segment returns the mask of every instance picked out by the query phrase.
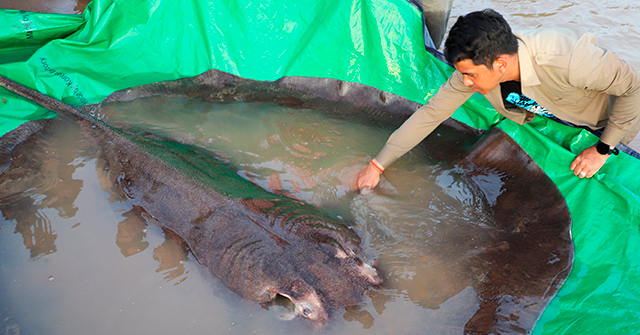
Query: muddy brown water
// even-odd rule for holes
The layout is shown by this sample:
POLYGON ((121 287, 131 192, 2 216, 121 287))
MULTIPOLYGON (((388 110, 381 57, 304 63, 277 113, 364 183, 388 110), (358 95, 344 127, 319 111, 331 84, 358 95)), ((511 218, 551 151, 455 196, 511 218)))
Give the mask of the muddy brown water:
MULTIPOLYGON (((215 104, 178 98, 156 97, 112 104, 97 111, 96 116, 119 127, 142 133, 147 131, 211 150, 238 166, 238 174, 270 190, 320 206, 352 222, 362 238, 365 255, 385 265, 386 287, 364 292, 362 304, 335 311, 329 324, 319 327, 295 315, 286 299, 267 306, 241 299, 200 267, 181 240, 164 231, 154 219, 138 212, 129 201, 118 198, 102 168, 99 151, 91 139, 91 131, 61 117, 15 150, 13 166, 0 176, 2 187, 0 229, 0 317, 3 334, 160 333, 208 334, 232 333, 247 334, 307 333, 311 331, 326 334, 377 334, 398 333, 457 334, 480 306, 474 286, 491 264, 461 268, 460 263, 473 258, 494 241, 495 226, 485 198, 467 178, 446 165, 425 163, 412 155, 389 170, 379 192, 360 195, 350 192, 350 182, 370 150, 381 145, 392 130, 371 127, 332 118, 312 110, 248 103, 215 104)), ((525 316, 515 324, 530 325, 535 321, 525 316)))
POLYGON ((83 12, 87 5, 92 0, 0 0, 0 8, 9 9, 16 9, 46 13, 80 14, 83 12))
MULTIPOLYGON (((261 143, 249 142, 279 123, 253 128, 244 120, 238 124, 243 145, 224 147, 232 138, 210 136, 210 119, 182 120, 190 125, 179 130, 169 123, 156 122, 152 128, 182 142, 205 146, 212 144, 230 158, 239 157, 255 159, 245 164, 245 175, 267 189, 284 191, 315 204, 332 208, 337 215, 351 215, 363 234, 365 251, 369 256, 392 264, 389 274, 394 287, 364 297, 362 305, 342 311, 327 326, 317 329, 299 318, 291 318, 291 308, 284 300, 267 307, 241 299, 200 268, 181 241, 164 232, 152 219, 140 216, 130 204, 114 197, 101 170, 97 150, 88 139, 78 138, 82 131, 73 122, 56 121, 45 138, 24 155, 23 167, 35 169, 31 176, 23 172, 7 186, 19 191, 4 200, 0 225, 0 334, 131 334, 162 333, 209 334, 232 333, 246 334, 277 333, 379 334, 394 333, 459 334, 459 324, 470 317, 478 307, 472 286, 456 287, 449 276, 451 260, 441 254, 426 261, 419 253, 432 250, 458 227, 476 232, 480 242, 470 243, 451 258, 471 251, 489 236, 491 217, 482 211, 482 202, 460 174, 444 166, 406 166, 395 169, 396 182, 382 184, 387 196, 374 195, 349 196, 347 181, 353 176, 363 157, 379 148, 390 130, 371 129, 319 119, 296 120, 295 124, 306 123, 310 128, 297 133, 286 111, 280 111, 290 132, 275 139, 267 137, 261 143), (431 282, 445 284, 428 286, 413 282, 412 278, 425 272, 424 263, 429 264, 431 282), (342 150, 343 156, 338 162, 323 154, 329 142, 334 150, 342 150), (296 166, 300 157, 316 157, 302 169, 296 166), (353 133, 354 128, 360 132, 355 138, 342 138, 343 133, 353 133), (441 202, 424 204, 425 195, 441 202), (255 149, 263 147, 272 151, 257 153, 255 149), (352 142, 366 145, 354 150, 352 142), (426 206, 430 216, 421 214, 426 206)), ((636 16, 638 6, 630 1, 482 1, 461 0, 454 2, 452 17, 474 10, 492 7, 503 13, 515 29, 578 25, 594 31, 603 45, 609 47, 635 66, 640 67, 637 55, 640 31, 636 16)), ((81 13, 86 1, 24 1, 0 0, 0 7, 50 12, 81 13)), ((133 120, 124 121, 116 114, 106 116, 122 126, 136 127, 133 120)), ((259 106, 257 114, 273 106, 259 106)))

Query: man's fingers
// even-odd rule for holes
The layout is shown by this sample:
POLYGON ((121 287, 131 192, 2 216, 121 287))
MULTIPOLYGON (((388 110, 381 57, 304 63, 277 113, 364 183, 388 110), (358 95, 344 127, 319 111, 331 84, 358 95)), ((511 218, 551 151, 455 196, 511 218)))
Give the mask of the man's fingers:
POLYGON ((571 171, 574 171, 575 173, 575 169, 578 165, 578 161, 579 157, 575 157, 577 158, 571 163, 570 167, 571 171))
POLYGON ((603 155, 599 154, 594 145, 582 151, 574 160, 571 164, 570 167, 574 175, 578 176, 580 178, 592 178, 600 169, 605 163, 608 157, 603 155))
POLYGON ((357 180, 357 185, 358 189, 368 188, 373 190, 377 185, 379 181, 380 177, 380 173, 375 170, 374 168, 368 165, 359 173, 357 180))
POLYGON ((574 175, 577 176, 582 179, 582 178, 589 177, 589 175, 587 171, 586 170, 586 165, 584 161, 582 160, 580 156, 577 156, 572 163, 571 162, 570 168, 574 175))
POLYGON ((572 170, 575 176, 584 177, 586 174, 586 165, 584 164, 576 164, 576 165, 572 170))

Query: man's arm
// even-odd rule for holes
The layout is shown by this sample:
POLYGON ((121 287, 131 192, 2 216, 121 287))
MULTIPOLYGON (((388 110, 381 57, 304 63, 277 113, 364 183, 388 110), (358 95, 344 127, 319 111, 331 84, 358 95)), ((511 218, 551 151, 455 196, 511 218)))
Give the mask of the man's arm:
POLYGON ((357 181, 357 188, 374 188, 378 184, 382 171, 396 160, 414 147, 433 131, 437 126, 453 114, 474 92, 471 88, 464 86, 460 72, 455 71, 449 79, 426 104, 422 106, 391 135, 380 152, 370 164, 360 171, 357 181))
POLYGON ((596 45, 592 34, 584 37, 574 46, 570 68, 569 81, 572 85, 581 89, 598 91, 617 97, 612 107, 609 119, 601 137, 601 141, 612 146, 617 145, 620 141, 635 124, 640 113, 640 73, 629 64, 622 60, 614 53, 596 45))
MULTIPOLYGON (((616 146, 638 121, 640 113, 640 75, 637 70, 613 53, 596 45, 594 37, 590 38, 584 38, 573 48, 569 79, 571 84, 577 87, 601 92, 617 97, 611 109, 611 113, 603 132, 600 141, 612 147, 616 146)), ((609 156, 598 153, 594 145, 580 153, 572 163, 570 167, 576 176, 591 178, 603 165, 609 156)))

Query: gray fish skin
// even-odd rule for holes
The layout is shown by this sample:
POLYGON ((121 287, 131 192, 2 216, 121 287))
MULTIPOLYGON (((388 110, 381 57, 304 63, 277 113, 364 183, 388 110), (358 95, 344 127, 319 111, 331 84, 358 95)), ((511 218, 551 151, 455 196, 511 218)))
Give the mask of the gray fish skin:
MULTIPOLYGON (((474 315, 454 328, 445 319, 441 325, 432 325, 433 332, 451 332, 453 328, 460 334, 526 334, 530 332, 569 274, 572 267, 574 248, 571 238, 571 214, 561 193, 549 177, 513 139, 497 126, 487 131, 472 128, 450 117, 419 145, 427 161, 442 162, 458 171, 485 200, 496 229, 491 237, 482 242, 480 251, 474 249, 451 267, 452 271, 441 273, 441 284, 422 280, 419 272, 411 279, 418 284, 405 292, 412 302, 433 310, 465 288, 472 287, 475 292, 471 306, 479 305, 474 315), (430 292, 437 292, 434 296, 446 298, 440 302, 432 299, 430 292)), ((309 108, 352 122, 383 127, 398 127, 421 105, 394 94, 361 84, 325 78, 286 77, 273 81, 255 81, 215 70, 211 70, 195 77, 156 83, 115 92, 101 103, 122 102, 159 95, 184 97, 217 103, 234 102, 264 102, 287 106, 309 108)), ((179 155, 189 147, 175 145, 172 151, 160 150, 156 153, 188 175, 187 179, 217 190, 216 194, 241 201, 248 209, 244 218, 253 218, 270 232, 260 243, 269 240, 284 245, 283 250, 298 236, 322 227, 314 238, 322 248, 312 249, 322 251, 330 236, 336 237, 334 244, 341 244, 331 261, 339 261, 349 250, 357 252, 358 239, 340 224, 334 234, 328 220, 321 220, 327 225, 304 224, 319 214, 316 210, 308 211, 299 202, 274 200, 280 198, 268 193, 264 197, 249 188, 256 186, 246 181, 223 176, 225 169, 215 169, 216 178, 207 175, 209 165, 223 164, 210 156, 194 159, 194 154, 179 155), (256 214, 280 218, 272 225, 265 225, 255 218, 256 214), (229 190, 232 183, 237 193, 229 194, 219 190, 229 190)), ((302 274, 305 283, 315 288, 316 295, 310 295, 304 304, 298 298, 298 311, 305 313, 304 306, 310 306, 316 297, 325 298, 325 312, 334 307, 347 306, 344 320, 352 320, 359 306, 351 306, 352 290, 343 295, 329 292, 340 292, 340 285, 331 286, 329 280, 314 281, 322 264, 314 263, 303 272, 287 263, 272 262, 258 274, 279 279, 280 287, 287 287, 290 293, 304 291, 298 275, 302 274)), ((425 251, 424 263, 451 252, 465 252, 464 244, 448 243, 439 245, 437 253, 425 251)), ((356 271, 351 284, 360 285, 356 278, 368 283, 370 268, 357 266, 358 259, 349 258, 356 266, 346 266, 343 271, 356 271)), ((379 290, 367 291, 376 310, 392 297, 379 290)), ((150 138, 123 135, 152 153, 152 145, 160 143, 150 138)), ((115 185, 120 185, 125 175, 119 163, 111 167, 115 185)), ((136 193, 140 186, 123 184, 125 190, 138 201, 150 205, 136 193)), ((475 236, 470 234, 473 230, 456 231, 457 240, 472 241, 475 236)), ((283 260, 289 257, 303 264, 303 257, 297 258, 295 250, 289 255, 280 254, 283 260)), ((377 268, 382 273, 388 272, 389 263, 383 261, 377 268)), ((264 285, 260 296, 275 294, 268 286, 264 285)), ((307 248, 304 255, 315 261, 323 258, 310 253, 307 248)), ((203 214, 201 223, 211 216, 203 214)), ((244 242, 244 250, 253 246, 244 242)), ((264 247, 253 252, 264 252, 264 247)), ((229 285, 231 279, 222 280, 229 285)), ((325 319, 318 314, 316 320, 325 319)), ((18 140, 23 136, 15 134, 18 140)))
POLYGON ((383 283, 377 271, 360 259, 359 237, 343 223, 339 223, 320 213, 313 207, 302 202, 272 194, 241 178, 208 152, 175 143, 168 144, 153 138, 140 137, 118 131, 68 105, 0 76, 0 85, 53 111, 74 117, 80 122, 87 123, 94 129, 105 159, 104 164, 121 193, 169 229, 185 240, 196 259, 232 290, 244 298, 259 302, 271 301, 279 294, 288 298, 295 304, 297 312, 306 318, 323 323, 328 321, 332 309, 358 304, 366 288, 383 283))

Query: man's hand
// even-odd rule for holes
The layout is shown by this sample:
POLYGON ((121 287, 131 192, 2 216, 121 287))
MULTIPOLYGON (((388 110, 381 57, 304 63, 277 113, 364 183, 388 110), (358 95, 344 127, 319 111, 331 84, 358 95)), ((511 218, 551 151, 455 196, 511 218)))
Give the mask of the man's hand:
POLYGON ((381 173, 373 166, 369 164, 363 168, 359 173, 357 179, 357 186, 358 190, 365 188, 374 189, 379 182, 381 173))
POLYGON ((591 178, 604 165, 609 155, 603 155, 597 152, 595 145, 582 151, 575 159, 571 164, 570 168, 577 177, 584 178, 584 177, 591 178))

